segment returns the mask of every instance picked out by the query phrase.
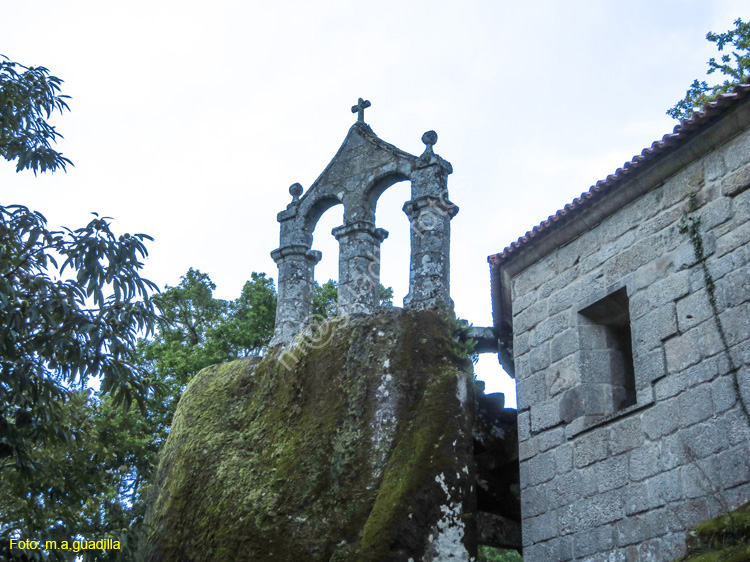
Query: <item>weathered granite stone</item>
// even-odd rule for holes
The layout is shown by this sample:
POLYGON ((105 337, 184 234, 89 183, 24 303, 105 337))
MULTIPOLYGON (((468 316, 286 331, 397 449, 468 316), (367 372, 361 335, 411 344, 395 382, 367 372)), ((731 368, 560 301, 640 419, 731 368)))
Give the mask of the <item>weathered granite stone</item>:
POLYGON ((477 527, 479 544, 503 548, 521 549, 521 528, 520 495, 518 458, 517 410, 504 408, 504 396, 500 394, 478 394, 476 414, 474 426, 474 457, 476 469, 477 527))
MULTIPOLYGON (((324 345, 314 345, 302 336, 294 341, 304 352, 291 370, 279 360, 279 350, 260 359, 243 360, 202 370, 192 381, 180 401, 158 471, 156 500, 150 516, 150 535, 146 562, 251 562, 275 560, 281 562, 421 562, 449 560, 470 562, 476 554, 474 439, 472 429, 475 401, 469 361, 456 356, 451 324, 439 312, 392 309, 363 317, 339 317, 329 322, 333 334, 324 345)), ((492 424, 490 432, 512 427, 509 418, 504 425, 492 424)), ((503 441, 510 450, 514 436, 509 433, 503 441)))
POLYGON ((524 558, 525 562, 562 562, 569 559, 586 562, 667 562, 684 551, 684 535, 696 522, 746 502, 750 497, 750 287, 748 267, 750 236, 750 101, 749 97, 736 110, 707 123, 705 131, 640 171, 633 166, 618 185, 591 191, 563 212, 526 236, 510 253, 491 256, 495 331, 500 341, 515 341, 520 352, 515 358, 519 411, 519 442, 524 558), (558 544, 572 545, 572 552, 558 548, 558 544))
POLYGON ((312 300, 313 270, 321 254, 311 250, 313 232, 320 217, 330 207, 341 203, 344 207, 344 224, 332 231, 340 244, 338 305, 342 314, 373 313, 379 305, 380 244, 389 234, 384 230, 375 226, 375 210, 378 199, 387 188, 400 181, 411 181, 411 199, 403 207, 410 221, 411 257, 409 276, 409 292, 404 301, 404 306, 415 309, 442 309, 452 312, 453 305, 450 295, 450 222, 459 210, 448 198, 447 177, 452 171, 452 166, 432 151, 438 135, 433 131, 425 133, 422 139, 427 148, 419 158, 379 139, 364 121, 364 110, 371 102, 361 99, 351 110, 359 115, 336 155, 305 194, 299 183, 289 188, 293 200, 277 217, 280 224, 280 247, 271 254, 279 268, 279 293, 275 330, 271 346, 287 345, 312 322, 312 300))
POLYGON ((332 233, 340 243, 338 292, 339 310, 341 314, 363 313, 367 314, 373 312, 379 304, 380 254, 380 243, 387 238, 388 232, 380 228, 375 228, 374 224, 362 221, 333 229, 332 233))

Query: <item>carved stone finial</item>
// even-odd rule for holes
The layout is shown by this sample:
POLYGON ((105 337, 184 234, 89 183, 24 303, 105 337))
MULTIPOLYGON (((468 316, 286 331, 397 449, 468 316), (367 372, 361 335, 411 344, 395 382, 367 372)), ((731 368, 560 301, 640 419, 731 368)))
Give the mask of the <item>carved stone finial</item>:
POLYGON ((429 149, 436 144, 438 137, 437 133, 433 129, 424 133, 421 138, 422 141, 429 149))
POLYGON ((289 193, 291 194, 293 198, 293 202, 295 202, 299 200, 299 198, 303 191, 303 188, 300 183, 293 183, 289 188, 289 193))
POLYGON ((371 106, 371 102, 368 100, 364 100, 360 97, 358 100, 358 104, 351 107, 352 113, 358 113, 358 122, 364 123, 364 109, 365 109, 371 106))
POLYGON ((428 159, 434 154, 433 147, 436 143, 438 137, 436 131, 431 130, 424 133, 421 138, 422 142, 427 146, 421 156, 422 159, 428 159))

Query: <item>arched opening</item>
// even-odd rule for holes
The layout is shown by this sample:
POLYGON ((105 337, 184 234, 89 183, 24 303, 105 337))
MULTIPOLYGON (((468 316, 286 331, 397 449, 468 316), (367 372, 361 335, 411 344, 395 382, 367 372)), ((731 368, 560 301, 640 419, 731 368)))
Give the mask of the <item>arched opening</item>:
POLYGON ((320 287, 329 281, 339 282, 339 244, 331 233, 332 229, 339 226, 343 223, 344 206, 335 200, 327 200, 312 209, 307 221, 313 224, 312 239, 312 249, 322 252, 322 258, 315 267, 314 274, 314 280, 320 287))
POLYGON ((392 289, 393 293, 392 302, 394 306, 403 306, 403 300, 409 289, 409 272, 411 255, 409 221, 402 209, 405 202, 411 200, 411 184, 407 176, 399 172, 391 172, 377 179, 365 190, 364 197, 365 204, 372 211, 377 227, 385 229, 389 233, 388 238, 380 246, 380 282, 383 287, 392 289))
POLYGON ((410 242, 410 224, 408 218, 402 209, 405 202, 411 199, 411 183, 400 178, 396 183, 389 183, 387 188, 380 189, 379 197, 373 202, 377 209, 376 218, 376 225, 388 231, 390 236, 381 244, 380 282, 384 287, 393 289, 393 306, 403 307, 403 300, 409 290, 409 273, 411 253, 410 242))

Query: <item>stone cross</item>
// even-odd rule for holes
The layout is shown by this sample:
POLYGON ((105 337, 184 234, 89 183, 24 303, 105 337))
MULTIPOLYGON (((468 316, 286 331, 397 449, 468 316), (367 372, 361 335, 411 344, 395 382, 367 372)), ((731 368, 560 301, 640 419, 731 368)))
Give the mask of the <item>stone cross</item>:
POLYGON ((364 123, 364 110, 372 105, 369 100, 364 100, 360 97, 358 100, 358 104, 351 107, 352 113, 358 113, 358 122, 364 123))

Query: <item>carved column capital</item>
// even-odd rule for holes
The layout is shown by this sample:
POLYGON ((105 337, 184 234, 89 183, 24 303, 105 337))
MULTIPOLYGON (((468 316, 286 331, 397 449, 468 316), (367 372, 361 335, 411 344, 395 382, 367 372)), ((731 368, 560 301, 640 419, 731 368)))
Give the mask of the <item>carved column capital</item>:
POLYGON ((441 197, 430 195, 426 195, 404 203, 403 210, 410 220, 417 219, 423 210, 428 209, 434 213, 447 216, 451 219, 459 212, 459 207, 445 197, 441 197))
POLYGON ((364 221, 357 222, 343 225, 332 229, 332 234, 339 242, 358 235, 365 237, 369 236, 373 238, 373 242, 380 243, 388 237, 389 233, 384 229, 375 227, 372 223, 364 221))
POLYGON ((315 250, 311 250, 308 246, 302 245, 291 245, 287 246, 281 247, 271 252, 271 256, 277 265, 291 257, 303 258, 309 262, 313 266, 317 264, 322 258, 322 252, 315 250))

